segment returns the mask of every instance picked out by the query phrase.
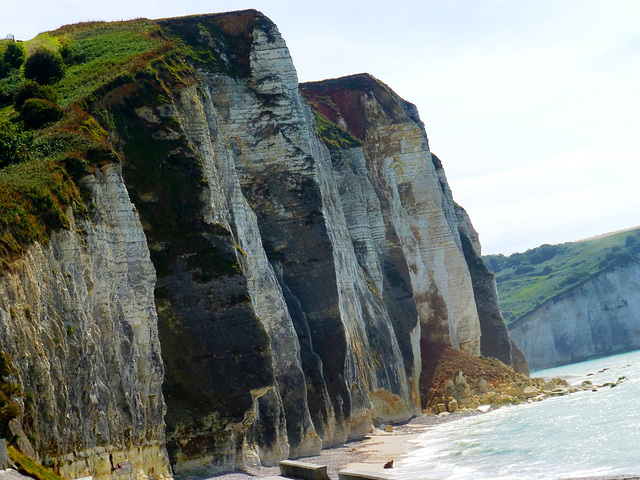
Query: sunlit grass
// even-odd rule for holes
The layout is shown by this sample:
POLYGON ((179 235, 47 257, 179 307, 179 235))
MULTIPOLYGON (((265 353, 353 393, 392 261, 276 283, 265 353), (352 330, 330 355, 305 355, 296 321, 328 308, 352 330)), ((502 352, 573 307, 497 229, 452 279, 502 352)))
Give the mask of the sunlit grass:
POLYGON ((9 106, 1 107, 0 110, 0 123, 7 120, 13 116, 14 114, 15 116, 15 111, 13 105, 7 105, 9 106))
POLYGON ((156 27, 151 23, 144 21, 121 23, 105 23, 88 29, 66 32, 61 35, 62 52, 71 65, 67 68, 65 76, 55 87, 61 97, 61 105, 66 106, 87 96, 102 86, 111 82, 120 76, 133 74, 140 66, 140 62, 136 62, 137 57, 163 47, 164 43, 159 37, 152 37, 152 32, 156 27))
POLYGON ((27 53, 30 54, 39 48, 43 47, 56 51, 60 46, 59 37, 54 35, 49 32, 44 32, 46 33, 41 33, 32 39, 24 42, 27 49, 27 53))
POLYGON ((34 460, 18 451, 15 447, 9 445, 8 450, 9 457, 16 465, 19 472, 37 480, 64 480, 63 478, 38 463, 34 460))

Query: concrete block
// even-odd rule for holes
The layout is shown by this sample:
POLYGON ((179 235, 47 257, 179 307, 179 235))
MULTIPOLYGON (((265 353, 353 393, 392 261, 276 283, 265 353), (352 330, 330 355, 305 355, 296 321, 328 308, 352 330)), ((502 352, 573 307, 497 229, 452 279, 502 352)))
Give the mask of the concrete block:
POLYGON ((388 480, 396 477, 389 476, 383 473, 371 472, 367 472, 348 469, 340 470, 338 473, 339 480, 388 480))
POLYGON ((292 478, 307 480, 331 480, 327 473, 327 466, 319 465, 303 462, 291 460, 284 460, 279 463, 281 475, 292 478))

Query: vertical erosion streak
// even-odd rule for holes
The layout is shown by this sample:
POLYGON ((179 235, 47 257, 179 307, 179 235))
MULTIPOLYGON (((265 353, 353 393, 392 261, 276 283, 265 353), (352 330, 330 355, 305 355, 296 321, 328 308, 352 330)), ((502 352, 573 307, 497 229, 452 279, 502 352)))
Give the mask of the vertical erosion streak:
POLYGON ((246 280, 239 263, 236 243, 228 227, 221 223, 207 223, 204 219, 204 194, 208 187, 203 176, 201 161, 184 136, 175 135, 176 122, 170 105, 157 105, 153 103, 162 90, 152 81, 137 86, 150 91, 136 91, 110 110, 118 133, 119 148, 124 154, 123 173, 132 198, 140 214, 158 278, 155 293, 163 358, 166 368, 163 389, 167 405, 167 444, 175 474, 214 463, 212 468, 232 468, 243 459, 238 457, 255 415, 255 398, 253 393, 274 385, 269 338, 252 307, 246 280))
POLYGON ((229 142, 234 158, 243 195, 256 215, 264 249, 280 283, 299 341, 302 365, 307 381, 307 396, 311 415, 316 430, 326 445, 346 440, 345 421, 350 416, 350 399, 343 377, 346 349, 346 340, 339 309, 333 252, 323 214, 322 194, 315 178, 314 159, 308 152, 309 136, 297 91, 297 79, 286 46, 273 26, 254 30, 251 54, 251 82, 218 74, 207 75, 206 79, 218 120, 220 131, 229 142))
POLYGON ((258 398, 259 407, 254 430, 261 461, 272 463, 289 456, 316 454, 322 445, 314 430, 309 413, 304 376, 301 368, 300 347, 284 297, 274 271, 265 254, 256 216, 242 194, 231 148, 219 129, 219 119, 205 84, 201 89, 189 88, 182 91, 178 101, 181 121, 189 138, 201 157, 204 175, 209 185, 205 218, 208 223, 220 222, 228 225, 233 232, 242 269, 246 277, 253 310, 269 335, 272 355, 271 359, 276 382, 269 394, 258 398))
MULTIPOLYGON (((358 183, 337 152, 319 148, 319 142, 314 137, 313 148, 329 234, 333 247, 341 315, 348 341, 348 362, 345 377, 354 392, 367 392, 372 408, 371 413, 375 422, 401 421, 409 418, 415 410, 402 354, 384 301, 382 271, 372 236, 382 230, 379 207, 368 213, 363 208, 367 202, 376 203, 375 194, 365 177, 358 183), (378 223, 374 234, 370 222, 378 223), (357 244, 359 248, 360 259, 354 249, 357 244), (361 188, 367 191, 367 199, 361 188)), ((358 395, 353 395, 358 401, 358 405, 352 405, 352 412, 369 406, 367 401, 363 406, 358 395)), ((314 126, 310 118, 308 124, 314 126)))

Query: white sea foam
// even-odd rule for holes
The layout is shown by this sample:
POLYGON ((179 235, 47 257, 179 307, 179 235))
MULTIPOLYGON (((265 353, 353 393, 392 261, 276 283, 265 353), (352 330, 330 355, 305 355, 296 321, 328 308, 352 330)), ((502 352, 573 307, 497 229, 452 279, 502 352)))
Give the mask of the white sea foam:
POLYGON ((400 479, 426 480, 533 479, 555 479, 632 474, 640 474, 640 352, 638 351, 533 373, 533 376, 566 378, 571 384, 579 384, 584 380, 591 380, 595 386, 616 381, 623 376, 628 378, 614 388, 604 387, 595 392, 585 391, 532 404, 503 408, 481 416, 475 416, 434 427, 416 440, 412 451, 395 465, 394 476, 400 479))

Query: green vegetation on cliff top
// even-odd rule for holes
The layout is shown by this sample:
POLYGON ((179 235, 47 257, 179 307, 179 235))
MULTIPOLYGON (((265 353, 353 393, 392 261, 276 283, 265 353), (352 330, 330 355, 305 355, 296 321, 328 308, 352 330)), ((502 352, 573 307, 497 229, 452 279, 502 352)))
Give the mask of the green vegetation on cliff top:
POLYGON ((87 211, 77 181, 95 167, 118 159, 107 139, 108 135, 86 108, 94 99, 91 94, 110 84, 133 80, 136 72, 146 67, 149 53, 162 50, 166 42, 160 38, 152 38, 153 26, 148 20, 117 23, 92 23, 66 26, 54 32, 43 33, 23 44, 29 55, 24 64, 4 72, 0 79, 0 268, 5 267, 9 259, 34 241, 46 243, 52 230, 70 227, 66 209, 72 206, 78 214, 87 211), (63 73, 50 76, 36 74, 49 66, 31 62, 44 47, 54 68, 61 68, 63 73), (48 84, 44 85, 25 79, 25 75, 48 84), (25 66, 36 70, 35 77, 25 66))
MULTIPOLYGON (((119 161, 106 130, 114 127, 105 109, 105 99, 121 86, 119 96, 126 95, 127 84, 133 88, 142 79, 156 78, 161 83, 160 77, 168 75, 179 82, 195 73, 195 68, 203 67, 211 71, 218 70, 216 45, 225 44, 215 38, 224 34, 215 24, 215 16, 203 16, 188 22, 140 19, 124 22, 93 22, 63 26, 55 31, 43 33, 28 41, 17 43, 19 49, 27 52, 26 60, 15 61, 13 53, 3 60, 10 41, 0 41, 0 269, 6 267, 8 260, 35 240, 46 243, 52 230, 70 227, 66 211, 70 206, 81 212, 86 210, 78 180, 106 162, 119 161), (25 78, 25 64, 44 47, 55 62, 61 62, 63 75, 41 76, 49 85, 35 86, 25 78)), ((116 103, 123 100, 116 96, 107 101, 116 103)), ((228 63, 224 68, 232 73, 234 66, 228 63)))
POLYGON ((483 258, 489 269, 495 273, 498 289, 500 308, 508 324, 514 323, 546 302, 586 282, 598 274, 611 271, 639 261, 640 249, 640 228, 577 242, 572 242, 556 245, 545 245, 508 256, 500 255, 488 255, 483 258))

